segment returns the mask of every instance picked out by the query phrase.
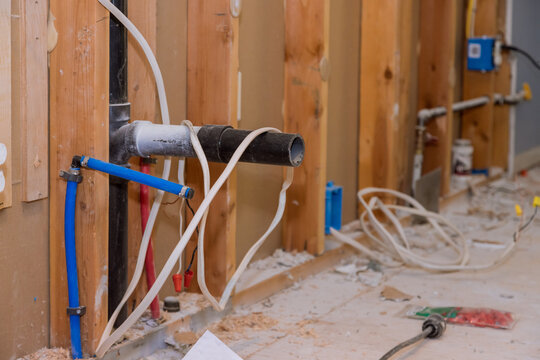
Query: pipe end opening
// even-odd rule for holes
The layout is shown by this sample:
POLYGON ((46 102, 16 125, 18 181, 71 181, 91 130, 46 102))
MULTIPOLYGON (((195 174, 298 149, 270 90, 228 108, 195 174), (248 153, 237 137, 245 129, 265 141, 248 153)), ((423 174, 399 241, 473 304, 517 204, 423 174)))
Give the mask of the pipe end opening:
POLYGON ((295 137, 291 144, 290 149, 290 161, 292 166, 294 167, 298 167, 302 162, 304 158, 305 148, 304 139, 300 136, 296 136, 298 137, 295 137))

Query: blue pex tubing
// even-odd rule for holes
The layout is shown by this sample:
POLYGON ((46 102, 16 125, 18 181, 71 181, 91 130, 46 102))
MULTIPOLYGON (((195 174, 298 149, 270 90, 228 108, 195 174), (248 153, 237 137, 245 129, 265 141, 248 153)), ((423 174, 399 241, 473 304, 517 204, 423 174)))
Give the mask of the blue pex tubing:
MULTIPOLYGON (((65 235, 65 248, 68 288, 69 304, 69 308, 74 309, 79 308, 79 294, 76 252, 75 237, 75 212, 76 206, 77 182, 68 180, 67 185, 65 203, 64 233, 65 235)), ((76 314, 70 313, 71 350, 73 359, 77 359, 82 358, 80 318, 81 314, 76 314)), ((71 170, 79 170, 74 168, 71 170)))
POLYGON ((82 166, 103 172, 111 175, 142 184, 161 190, 189 199, 193 197, 194 190, 186 186, 162 179, 162 178, 157 177, 129 169, 125 167, 84 156, 81 156, 81 162, 82 166))

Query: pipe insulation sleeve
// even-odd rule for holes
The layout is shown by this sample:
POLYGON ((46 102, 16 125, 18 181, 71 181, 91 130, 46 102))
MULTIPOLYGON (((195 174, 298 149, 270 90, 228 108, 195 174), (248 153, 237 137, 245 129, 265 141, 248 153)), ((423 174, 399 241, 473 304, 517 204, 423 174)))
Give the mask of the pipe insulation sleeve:
MULTIPOLYGON (((66 264, 68 289, 68 300, 70 308, 76 308, 80 307, 79 300, 78 277, 77 266, 76 248, 75 237, 75 221, 76 199, 78 183, 74 181, 67 181, 67 185, 65 201, 64 226, 66 264)), ((82 358, 80 315, 70 314, 70 321, 71 351, 74 359, 82 358)), ((72 170, 78 171, 79 169, 72 168, 72 170)))
POLYGON ((169 181, 117 165, 101 161, 93 158, 82 156, 81 161, 82 166, 97 170, 124 179, 142 184, 186 198, 192 198, 194 194, 194 190, 186 186, 169 181))

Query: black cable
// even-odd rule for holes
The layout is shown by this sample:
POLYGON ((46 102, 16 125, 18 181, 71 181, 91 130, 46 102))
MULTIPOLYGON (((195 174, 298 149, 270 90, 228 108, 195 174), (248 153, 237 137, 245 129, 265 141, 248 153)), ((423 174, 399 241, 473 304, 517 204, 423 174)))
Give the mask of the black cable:
POLYGON ((539 62, 530 54, 526 51, 522 49, 512 45, 502 45, 501 48, 503 49, 512 51, 520 53, 526 57, 533 65, 535 67, 539 70, 540 70, 540 62, 539 62))
MULTIPOLYGON (((186 270, 186 272, 190 270, 192 266, 194 259, 198 246, 196 246, 193 251, 192 253, 190 262, 186 270)), ((193 216, 195 216, 195 212, 191 206, 188 199, 186 199, 186 203, 193 216)), ((199 229, 197 225, 196 230, 198 236, 199 234, 199 229)))
POLYGON ((533 220, 536 216, 537 215, 538 207, 535 207, 534 213, 531 216, 528 220, 519 230, 519 231, 523 231, 526 227, 528 227, 533 220))
POLYGON ((446 328, 446 322, 443 316, 439 314, 432 314, 423 322, 422 327, 422 332, 414 337, 403 342, 399 344, 383 355, 379 360, 388 360, 394 355, 403 349, 416 343, 426 338, 436 338, 441 337, 444 332, 446 328))
POLYGON ((416 336, 401 343, 396 346, 389 351, 380 358, 380 360, 387 360, 389 359, 398 352, 405 348, 414 344, 426 338, 430 334, 432 330, 430 329, 426 329, 416 336))
POLYGON ((526 229, 532 222, 536 216, 538 211, 538 207, 536 206, 534 209, 534 211, 530 218, 526 221, 526 223, 519 228, 513 235, 514 242, 516 242, 516 238, 518 233, 526 229))

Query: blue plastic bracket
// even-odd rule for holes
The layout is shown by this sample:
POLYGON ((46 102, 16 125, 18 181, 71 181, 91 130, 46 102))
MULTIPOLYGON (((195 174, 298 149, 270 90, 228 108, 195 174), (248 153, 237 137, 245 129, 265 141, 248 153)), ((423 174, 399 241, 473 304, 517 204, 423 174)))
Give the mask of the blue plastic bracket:
POLYGON ((325 195, 325 234, 330 234, 330 227, 331 227, 337 230, 341 230, 342 220, 342 205, 343 189, 341 186, 337 186, 331 181, 327 183, 325 195))

